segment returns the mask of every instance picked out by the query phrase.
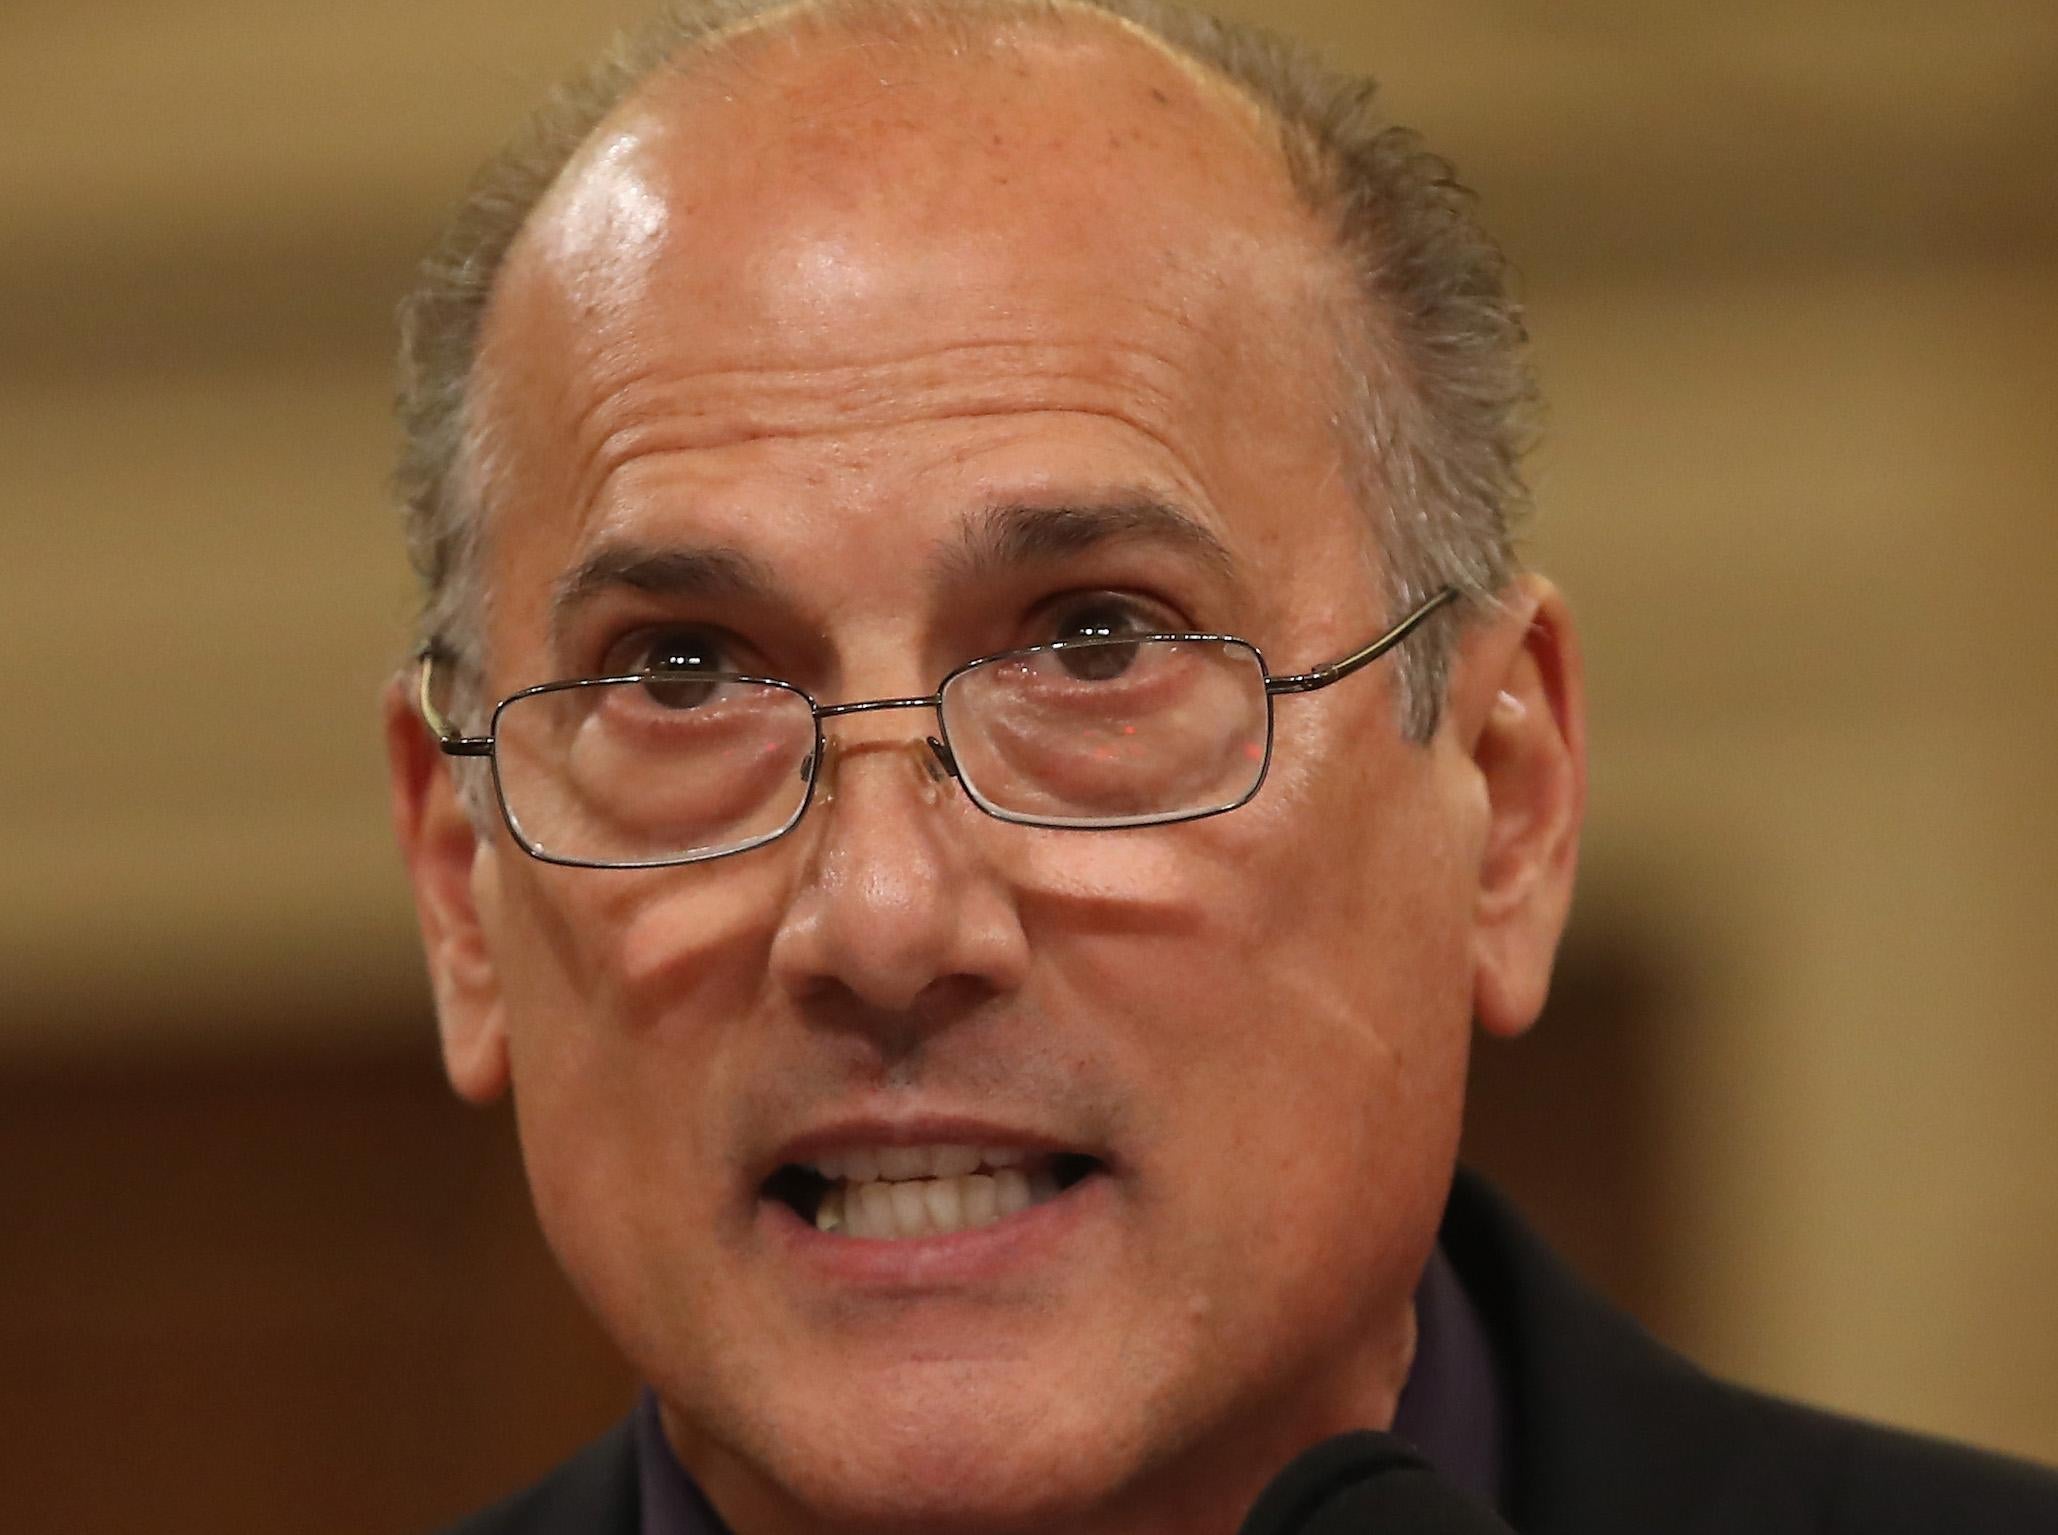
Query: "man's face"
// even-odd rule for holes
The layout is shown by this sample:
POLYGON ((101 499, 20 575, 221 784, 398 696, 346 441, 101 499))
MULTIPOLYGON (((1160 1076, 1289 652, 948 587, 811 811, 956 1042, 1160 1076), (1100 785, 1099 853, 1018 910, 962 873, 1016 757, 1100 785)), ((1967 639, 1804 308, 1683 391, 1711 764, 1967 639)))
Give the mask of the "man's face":
MULTIPOLYGON (((1207 821, 1117 832, 1042 831, 990 820, 929 768, 919 710, 836 719, 814 808, 772 846, 698 867, 603 873, 532 862, 496 830, 465 857, 471 964, 437 968, 459 1086, 484 1097, 508 1074, 544 1231, 580 1291, 659 1394, 679 1452, 739 1528, 821 1518, 882 1527, 1208 1528, 1296 1446, 1329 1429, 1384 1421, 1409 1362, 1411 1289, 1433 1235, 1454 1145, 1474 982, 1472 928, 1487 815, 1472 761, 1447 729, 1427 748, 1400 739, 1393 672, 1383 665, 1327 691, 1279 701, 1271 777, 1248 807, 1207 821), (781 1168, 947 1172, 969 1156, 1038 1173, 1031 1207, 953 1235, 822 1233, 778 1195, 781 1168)), ((623 669, 682 639, 830 701, 925 694, 963 660, 1110 621, 1249 636, 1279 672, 1333 660, 1385 625, 1335 430, 1324 249, 1243 110, 1135 43, 1101 29, 1016 44, 975 61, 869 43, 773 50, 652 89, 604 130, 534 218, 501 282, 484 349, 494 514, 486 544, 488 693, 623 669)))

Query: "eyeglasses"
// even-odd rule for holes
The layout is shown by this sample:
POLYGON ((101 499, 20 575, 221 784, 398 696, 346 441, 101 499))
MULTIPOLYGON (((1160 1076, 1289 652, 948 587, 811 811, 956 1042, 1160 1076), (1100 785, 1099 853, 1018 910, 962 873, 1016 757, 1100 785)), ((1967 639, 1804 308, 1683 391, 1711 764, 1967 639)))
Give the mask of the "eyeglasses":
POLYGON ((1393 650, 1458 592, 1445 587, 1364 647, 1332 663, 1295 675, 1273 676, 1255 645, 1231 635, 1167 634, 1081 638, 1012 650, 961 664, 927 697, 877 699, 827 705, 780 679, 698 670, 666 670, 547 683, 514 693, 495 706, 486 736, 458 735, 432 702, 435 649, 420 654, 418 708, 447 756, 490 758, 502 816, 517 845, 537 860, 576 867, 634 869, 700 862, 757 848, 793 830, 810 805, 825 751, 824 720, 898 709, 934 709, 939 733, 925 738, 938 770, 955 778, 978 809, 1003 821, 1044 828, 1109 829, 1183 822, 1225 813, 1250 801, 1265 779, 1271 756, 1274 697, 1319 691, 1393 650))

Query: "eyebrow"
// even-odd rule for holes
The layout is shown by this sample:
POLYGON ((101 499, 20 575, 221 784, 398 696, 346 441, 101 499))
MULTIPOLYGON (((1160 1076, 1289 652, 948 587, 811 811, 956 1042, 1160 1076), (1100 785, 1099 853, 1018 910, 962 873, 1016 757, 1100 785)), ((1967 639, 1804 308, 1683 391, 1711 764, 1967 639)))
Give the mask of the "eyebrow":
POLYGON ((726 546, 674 547, 658 548, 636 543, 603 544, 555 583, 550 608, 552 634, 562 635, 578 610, 609 590, 624 589, 658 596, 769 600, 779 587, 768 566, 750 555, 726 546))
MULTIPOLYGON (((1217 575, 1235 582, 1238 564, 1220 537, 1194 516, 1150 497, 1127 496, 1103 503, 1078 505, 1004 503, 986 507, 967 522, 956 545, 947 547, 935 562, 939 577, 973 579, 1020 567, 1052 563, 1113 542, 1136 540, 1168 544, 1196 555, 1217 575)), ((610 590, 625 589, 659 597, 774 601, 781 585, 766 563, 730 546, 656 547, 635 542, 604 543, 555 583, 550 604, 550 629, 561 638, 579 610, 610 590)))
POLYGON ((940 576, 979 577, 1022 566, 1053 563, 1107 544, 1134 540, 1170 545, 1197 557, 1217 575, 1232 582, 1238 578, 1237 561, 1217 534, 1193 515, 1148 496, 1124 496, 1107 502, 1072 505, 1004 503, 988 507, 968 522, 957 545, 945 551, 938 563, 940 576))

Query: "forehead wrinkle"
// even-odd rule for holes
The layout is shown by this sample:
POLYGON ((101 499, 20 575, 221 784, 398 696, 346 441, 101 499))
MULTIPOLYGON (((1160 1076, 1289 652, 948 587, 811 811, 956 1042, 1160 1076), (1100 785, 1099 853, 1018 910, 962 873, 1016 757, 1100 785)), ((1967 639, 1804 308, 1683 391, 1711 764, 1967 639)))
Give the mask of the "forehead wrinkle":
POLYGON ((924 400, 946 392, 976 406, 991 402, 1006 408, 1033 409, 1021 397, 1077 389, 1146 401, 1161 414, 1173 408, 1175 381, 1188 371, 1158 349, 1135 343, 980 338, 939 340, 857 362, 801 362, 725 367, 717 360, 696 372, 672 371, 655 360, 595 381, 600 387, 571 423, 574 440, 590 444, 589 457, 604 463, 611 447, 654 425, 681 426, 677 446, 717 448, 763 436, 817 436, 849 426, 875 427, 928 418, 924 400), (967 361, 984 376, 967 382, 967 361), (821 418, 820 424, 796 419, 808 415, 821 418))
POLYGON ((1048 355, 1077 349, 1054 343, 971 341, 923 348, 902 357, 828 367, 755 368, 677 379, 656 365, 641 367, 603 388, 578 413, 570 428, 578 468, 572 488, 578 518, 589 521, 608 484, 632 464, 667 454, 708 452, 764 441, 809 439, 912 424, 1048 412, 1102 416, 1133 430, 1167 453, 1186 477, 1198 477, 1191 451, 1182 450, 1165 423, 1179 415, 1172 392, 1177 365, 1139 345, 1104 349, 1125 364, 1098 378, 1089 364, 1057 372, 1040 365, 1048 355), (961 358, 985 353, 991 363, 981 380, 968 384, 961 358))

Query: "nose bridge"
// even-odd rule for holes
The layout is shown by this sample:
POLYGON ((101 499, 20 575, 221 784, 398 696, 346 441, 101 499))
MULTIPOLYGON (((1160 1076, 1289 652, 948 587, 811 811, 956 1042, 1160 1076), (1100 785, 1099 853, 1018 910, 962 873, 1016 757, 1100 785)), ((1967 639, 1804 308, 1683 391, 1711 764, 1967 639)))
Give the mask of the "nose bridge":
POLYGON ((911 710, 934 709, 939 705, 939 695, 886 697, 818 706, 817 715, 825 721, 846 718, 856 718, 873 714, 885 714, 911 710))
POLYGON ((885 773, 891 771, 886 763, 905 764, 919 771, 931 783, 939 782, 943 776, 932 747, 920 736, 867 736, 852 740, 825 730, 821 760, 817 768, 817 815, 824 815, 837 801, 841 782, 858 773, 885 773), (876 759, 880 765, 873 767, 861 766, 876 759))
POLYGON ((816 805, 798 832, 807 847, 771 956, 774 970, 786 986, 801 993, 834 983, 883 1013, 904 1013, 937 980, 972 978, 991 988, 1005 989, 1019 966, 1022 946, 1012 904, 966 841, 968 805, 941 771, 928 740, 935 716, 924 719, 910 700, 895 700, 895 706, 824 712, 824 753, 817 769, 816 805))
POLYGON ((876 699, 819 708, 823 760, 816 765, 818 798, 833 799, 836 761, 849 761, 882 752, 912 748, 932 783, 955 774, 955 767, 941 741, 936 696, 876 699))
POLYGON ((816 805, 809 818, 818 820, 809 863, 848 862, 856 855, 883 869, 914 869, 917 865, 948 862, 951 852, 950 829, 940 824, 939 810, 950 809, 945 798, 955 787, 941 783, 928 739, 934 718, 921 719, 914 701, 897 701, 824 713, 822 760, 817 764, 816 805))

